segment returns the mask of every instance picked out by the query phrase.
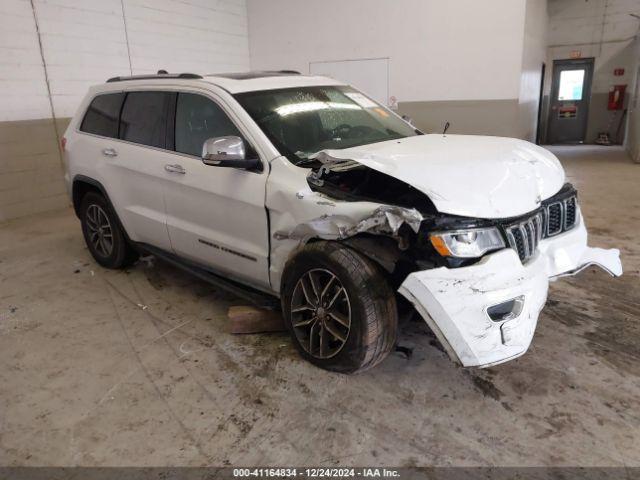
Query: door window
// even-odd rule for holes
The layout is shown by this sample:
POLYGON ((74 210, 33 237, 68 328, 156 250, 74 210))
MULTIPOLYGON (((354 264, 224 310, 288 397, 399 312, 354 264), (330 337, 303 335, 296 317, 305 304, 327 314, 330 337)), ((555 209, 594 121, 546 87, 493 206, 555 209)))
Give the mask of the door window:
POLYGON ((565 70, 560 73, 558 101, 577 101, 582 100, 584 83, 585 72, 584 68, 579 70, 565 70))
POLYGON ((166 128, 169 94, 165 92, 147 91, 149 92, 131 92, 127 94, 122 111, 120 126, 119 139, 159 148, 165 148, 166 136, 166 128))
POLYGON ((175 127, 175 151, 201 157, 204 143, 207 139, 224 136, 243 136, 220 107, 213 101, 201 95, 188 93, 179 93, 177 101, 175 127))
POLYGON ((124 98, 125 93, 114 93, 112 94, 103 94, 94 98, 87 110, 80 127, 80 131, 111 138, 117 138, 118 134, 118 119, 124 98))

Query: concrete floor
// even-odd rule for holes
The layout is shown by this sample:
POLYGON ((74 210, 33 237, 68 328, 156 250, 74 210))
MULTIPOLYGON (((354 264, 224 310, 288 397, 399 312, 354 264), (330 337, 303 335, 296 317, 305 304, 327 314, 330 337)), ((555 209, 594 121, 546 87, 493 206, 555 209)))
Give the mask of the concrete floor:
POLYGON ((96 266, 85 247, 77 220, 69 209, 0 225, 0 465, 335 465, 593 465, 640 465, 640 242, 640 165, 632 164, 621 150, 583 147, 556 149, 579 191, 593 245, 621 248, 626 274, 616 281, 594 269, 553 285, 531 349, 522 359, 481 372, 455 367, 436 346, 423 323, 410 324, 400 342, 415 349, 410 361, 396 353, 372 372, 350 377, 324 372, 299 359, 285 334, 233 336, 227 333, 226 310, 239 301, 167 265, 141 263, 126 272, 109 271, 96 266))

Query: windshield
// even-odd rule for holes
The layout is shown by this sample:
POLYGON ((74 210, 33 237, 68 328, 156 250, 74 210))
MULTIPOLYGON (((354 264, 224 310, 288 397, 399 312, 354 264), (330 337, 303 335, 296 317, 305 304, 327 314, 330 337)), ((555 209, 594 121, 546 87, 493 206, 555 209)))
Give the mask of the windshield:
POLYGON ((249 92, 235 95, 236 99, 256 122, 283 155, 295 164, 304 163, 317 152, 327 149, 341 149, 412 136, 421 133, 375 102, 353 88, 345 86, 317 86, 315 87, 300 87, 276 90, 249 92))

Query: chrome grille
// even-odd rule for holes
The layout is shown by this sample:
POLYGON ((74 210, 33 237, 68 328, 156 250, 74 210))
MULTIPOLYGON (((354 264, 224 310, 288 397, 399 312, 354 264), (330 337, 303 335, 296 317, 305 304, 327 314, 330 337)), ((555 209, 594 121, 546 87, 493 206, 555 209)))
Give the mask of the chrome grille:
POLYGON ((575 225, 577 217, 577 202, 576 197, 572 197, 564 201, 565 217, 564 224, 565 230, 569 230, 575 225))
POLYGON ((561 232, 563 228, 563 207, 562 202, 556 202, 547 206, 546 211, 546 235, 551 236, 555 235, 561 232))
POLYGON ((577 219, 577 200, 575 196, 573 196, 563 200, 551 203, 544 208, 545 218, 545 237, 549 237, 557 235, 574 227, 577 219))
POLYGON ((534 256, 538 245, 543 235, 543 218, 542 211, 516 224, 506 227, 506 232, 509 245, 512 248, 518 253, 520 260, 524 263, 534 256))
POLYGON ((509 246, 517 252, 523 264, 533 257, 542 238, 551 237, 572 229, 576 224, 578 219, 577 208, 577 199, 575 195, 565 199, 556 201, 543 206, 538 213, 509 225, 504 226, 509 246))

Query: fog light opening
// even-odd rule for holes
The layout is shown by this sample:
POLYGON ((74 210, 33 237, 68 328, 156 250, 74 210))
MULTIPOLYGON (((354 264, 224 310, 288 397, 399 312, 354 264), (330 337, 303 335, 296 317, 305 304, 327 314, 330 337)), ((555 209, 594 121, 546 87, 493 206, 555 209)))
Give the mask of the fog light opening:
POLYGON ((517 318, 523 310, 525 298, 523 295, 515 298, 492 306, 487 308, 487 313, 491 320, 497 322, 501 322, 511 320, 517 318))

